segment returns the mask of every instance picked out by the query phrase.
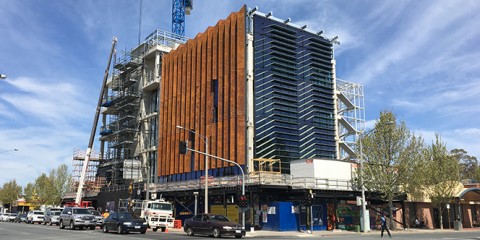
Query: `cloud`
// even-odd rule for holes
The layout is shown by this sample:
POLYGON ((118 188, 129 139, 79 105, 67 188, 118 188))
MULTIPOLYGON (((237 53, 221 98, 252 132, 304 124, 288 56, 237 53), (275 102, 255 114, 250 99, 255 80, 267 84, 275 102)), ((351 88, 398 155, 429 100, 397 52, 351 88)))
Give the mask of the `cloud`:
MULTIPOLYGON (((388 70, 396 67, 400 63, 408 63, 408 61, 416 61, 415 55, 429 50, 434 53, 442 51, 449 52, 451 48, 455 48, 460 45, 469 40, 470 36, 474 36, 478 31, 468 31, 471 27, 462 23, 466 16, 476 16, 475 8, 463 7, 459 7, 457 2, 453 1, 445 1, 434 4, 431 2, 425 2, 423 6, 410 7, 403 12, 404 18, 397 24, 395 29, 390 29, 392 37, 388 38, 380 38, 376 39, 378 44, 370 46, 370 52, 363 64, 359 64, 347 79, 357 79, 364 84, 377 79, 388 70), (451 35, 455 35, 456 45, 444 45, 445 39, 449 39, 451 35), (451 11, 452 7, 457 10, 451 11)), ((383 27, 376 32, 376 36, 381 36, 381 31, 389 31, 383 27)))
POLYGON ((463 149, 467 151, 470 156, 475 156, 480 159, 480 140, 478 136, 480 136, 480 128, 460 128, 456 129, 439 131, 434 131, 422 129, 418 129, 413 132, 418 136, 422 136, 425 140, 425 144, 430 145, 434 142, 436 138, 435 134, 439 133, 443 141, 446 145, 448 150, 457 149, 463 149))
POLYGON ((52 125, 64 125, 73 120, 87 120, 85 109, 88 109, 87 101, 82 94, 82 87, 76 86, 70 83, 58 80, 48 81, 26 77, 20 77, 8 81, 18 91, 5 93, 0 94, 0 98, 7 102, 17 110, 27 116, 41 121, 45 121, 52 125))

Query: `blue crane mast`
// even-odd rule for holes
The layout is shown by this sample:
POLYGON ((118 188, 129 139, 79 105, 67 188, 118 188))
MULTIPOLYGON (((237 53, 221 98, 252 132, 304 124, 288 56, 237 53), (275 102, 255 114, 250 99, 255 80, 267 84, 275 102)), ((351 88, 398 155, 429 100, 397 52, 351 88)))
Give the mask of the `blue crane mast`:
POLYGON ((185 36, 185 17, 186 15, 190 15, 190 12, 193 8, 193 0, 173 0, 172 13, 172 32, 176 34, 181 36, 185 36))

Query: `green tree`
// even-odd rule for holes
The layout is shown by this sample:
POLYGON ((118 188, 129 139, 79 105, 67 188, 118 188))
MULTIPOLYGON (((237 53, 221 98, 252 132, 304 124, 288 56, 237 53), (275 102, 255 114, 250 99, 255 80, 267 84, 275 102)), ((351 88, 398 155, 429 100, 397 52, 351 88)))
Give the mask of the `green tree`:
POLYGON ((467 151, 463 149, 454 149, 450 151, 450 153, 457 161, 460 166, 460 180, 464 180, 468 179, 473 180, 476 182, 480 182, 480 170, 478 161, 476 157, 468 155, 467 151))
POLYGON ((3 186, 0 190, 0 200, 4 205, 7 204, 11 207, 12 203, 17 200, 20 196, 22 192, 22 187, 17 184, 15 179, 3 184, 3 186))
POLYGON ((53 179, 48 177, 45 173, 42 173, 35 181, 35 185, 34 183, 36 193, 38 198, 38 203, 42 205, 43 204, 51 205, 54 201, 53 199, 56 193, 55 194, 56 189, 55 188, 53 179))
POLYGON ((26 201, 34 203, 39 205, 43 204, 52 205, 59 205, 64 195, 69 189, 71 181, 71 174, 69 173, 67 165, 63 164, 54 169, 50 171, 48 177, 44 172, 36 179, 34 183, 29 183, 25 188, 24 192, 26 201))
POLYGON ((35 198, 34 199, 35 191, 35 185, 33 183, 29 183, 24 187, 24 191, 23 191, 25 199, 28 202, 33 203, 35 198))
POLYGON ((70 173, 66 164, 62 164, 56 169, 51 171, 50 174, 50 178, 52 178, 54 184, 55 190, 54 198, 52 204, 59 205, 65 193, 68 192, 71 184, 72 178, 70 173))
POLYGON ((453 201, 459 184, 459 172, 460 168, 457 160, 447 152, 445 143, 442 142, 440 135, 436 134, 436 139, 429 148, 429 163, 426 168, 427 181, 426 184, 428 190, 428 194, 432 202, 432 205, 440 211, 439 217, 440 223, 440 228, 443 229, 443 220, 442 216, 447 204, 453 201))
POLYGON ((380 118, 375 124, 373 130, 367 133, 362 136, 363 151, 365 160, 364 169, 364 185, 367 190, 380 193, 385 201, 388 202, 389 209, 390 227, 395 228, 392 217, 393 211, 393 200, 397 197, 405 193, 404 186, 412 186, 415 182, 414 170, 423 157, 421 153, 424 147, 422 138, 414 136, 409 130, 404 122, 397 124, 395 115, 391 112, 380 112, 380 118))

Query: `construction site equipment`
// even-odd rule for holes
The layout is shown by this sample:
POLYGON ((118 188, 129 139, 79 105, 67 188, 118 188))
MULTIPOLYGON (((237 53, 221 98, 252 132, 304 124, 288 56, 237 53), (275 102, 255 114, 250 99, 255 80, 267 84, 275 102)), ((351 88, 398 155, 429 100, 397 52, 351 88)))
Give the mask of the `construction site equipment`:
POLYGON ((172 32, 176 34, 181 36, 185 36, 185 15, 190 15, 190 12, 193 8, 193 0, 173 0, 172 13, 172 32))
POLYGON ((111 62, 113 54, 115 50, 117 40, 114 36, 112 43, 111 49, 106 70, 105 71, 99 98, 97 104, 95 115, 89 140, 88 147, 86 151, 84 162, 81 175, 79 181, 79 183, 75 201, 76 204, 80 204, 82 196, 84 183, 90 159, 90 156, 93 148, 93 144, 100 112, 101 107, 104 94, 105 94, 105 89, 108 76, 111 62))
POLYGON ((165 201, 164 199, 150 200, 128 199, 119 199, 119 204, 118 211, 127 211, 141 218, 145 219, 148 225, 154 232, 160 229, 164 232, 169 228, 174 228, 173 205, 169 202, 165 201))

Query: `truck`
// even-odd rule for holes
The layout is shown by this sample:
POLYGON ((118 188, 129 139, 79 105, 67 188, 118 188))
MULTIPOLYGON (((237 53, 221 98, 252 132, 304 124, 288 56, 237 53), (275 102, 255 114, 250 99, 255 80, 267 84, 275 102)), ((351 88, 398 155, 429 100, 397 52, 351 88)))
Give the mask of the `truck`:
POLYGON ((173 205, 169 202, 168 202, 163 199, 148 200, 132 199, 119 199, 119 206, 118 211, 128 211, 137 216, 143 219, 147 222, 148 227, 155 231, 159 229, 163 232, 165 232, 167 228, 174 228, 173 205))
POLYGON ((150 228, 154 231, 156 231, 160 228, 164 233, 167 228, 174 228, 173 206, 172 204, 162 199, 158 199, 156 200, 146 200, 142 202, 142 206, 141 217, 144 218, 150 228))

